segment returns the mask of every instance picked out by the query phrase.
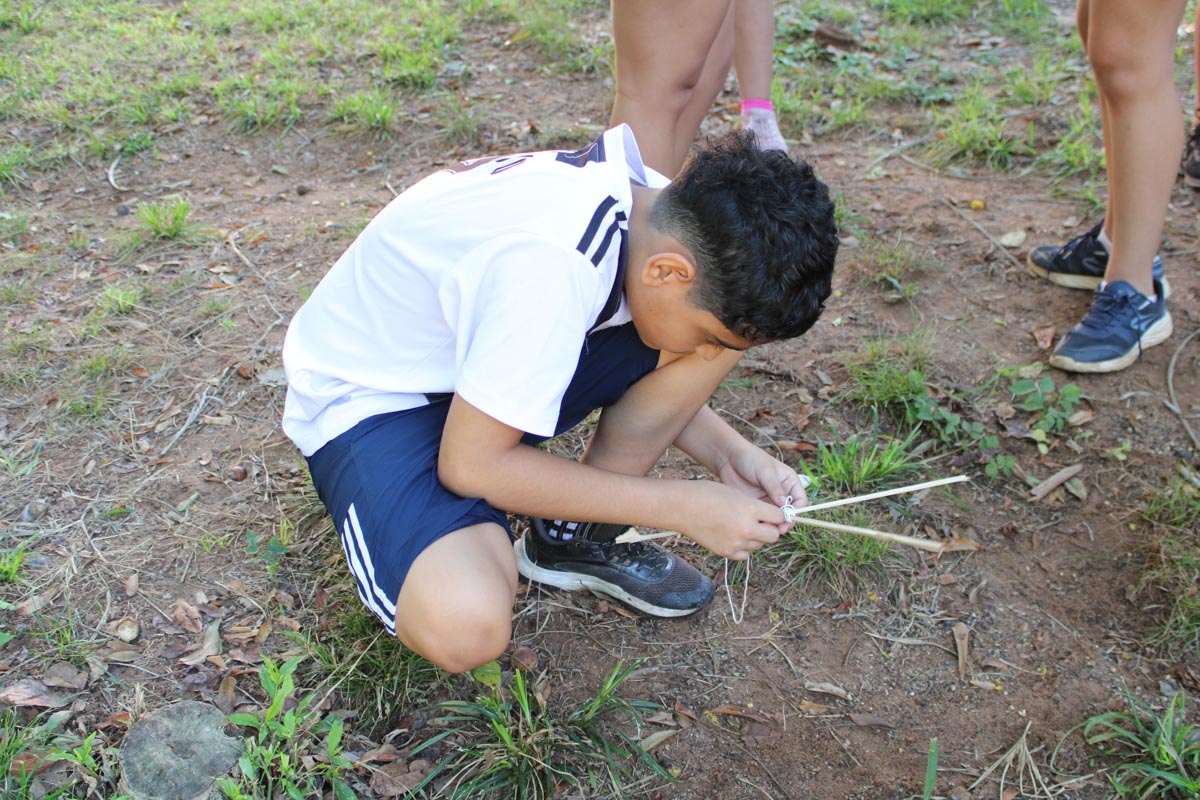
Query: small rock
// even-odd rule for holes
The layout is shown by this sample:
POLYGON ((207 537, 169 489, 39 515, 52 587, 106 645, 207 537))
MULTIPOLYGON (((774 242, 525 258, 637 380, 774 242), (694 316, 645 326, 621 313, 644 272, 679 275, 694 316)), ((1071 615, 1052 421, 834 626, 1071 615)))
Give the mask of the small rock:
POLYGON ((21 521, 26 522, 33 522, 42 518, 48 510, 49 506, 45 501, 39 500, 35 500, 25 506, 21 514, 21 521))

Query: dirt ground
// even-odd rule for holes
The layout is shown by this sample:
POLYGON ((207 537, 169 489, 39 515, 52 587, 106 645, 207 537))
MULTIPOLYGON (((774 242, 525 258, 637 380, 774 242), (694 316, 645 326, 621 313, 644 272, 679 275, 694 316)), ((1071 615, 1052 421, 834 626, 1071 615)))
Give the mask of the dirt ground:
MULTIPOLYGON (((328 543, 303 542, 271 565, 253 549, 285 523, 304 478, 299 456, 278 428, 284 396, 278 354, 290 315, 366 219, 419 176, 480 151, 446 143, 419 113, 386 141, 303 124, 285 133, 244 137, 204 118, 159 134, 158 157, 129 159, 114 170, 67 168, 14 195, 35 222, 20 246, 59 265, 37 278, 37 300, 7 312, 10 332, 44 323, 73 332, 103 286, 136 277, 167 299, 165 313, 134 312, 110 323, 99 339, 56 337, 50 354, 123 342, 138 356, 119 374, 112 413, 87 426, 58 423, 63 393, 52 378, 0 398, 0 439, 10 453, 42 441, 38 468, 0 489, 0 531, 19 537, 41 534, 28 557, 29 583, 6 586, 6 629, 19 635, 0 651, 0 684, 42 675, 47 665, 34 641, 38 606, 69 608, 100 657, 77 718, 89 729, 124 711, 136 716, 182 697, 211 697, 222 675, 292 646, 286 631, 319 629, 327 600, 354 603, 350 582, 328 558, 328 543), (182 192, 192 201, 192 218, 218 231, 207 249, 158 246, 119 262, 109 244, 136 225, 135 204, 182 192), (224 668, 178 664, 199 639, 174 613, 181 597, 223 625, 224 668), (142 626, 134 656, 112 643, 111 624, 129 616, 142 626), (194 313, 210 297, 230 306, 225 327, 194 313)), ((1049 756, 1070 729, 1112 704, 1124 685, 1156 702, 1177 683, 1174 661, 1138 644, 1161 617, 1155 593, 1138 591, 1139 508, 1150 490, 1197 457, 1177 416, 1166 408, 1168 365, 1177 346, 1200 324, 1195 198, 1181 184, 1173 196, 1163 247, 1176 334, 1123 373, 1097 377, 1052 375, 1078 384, 1094 417, 1079 435, 1040 456, 1033 442, 1009 436, 994 413, 982 419, 1017 463, 1017 474, 992 481, 944 451, 926 467, 929 475, 971 474, 972 482, 904 502, 905 516, 878 511, 878 522, 915 535, 974 540, 980 549, 932 556, 910 552, 851 591, 789 586, 788 575, 753 565, 744 620, 737 625, 723 591, 708 611, 689 621, 640 620, 595 597, 524 591, 517 602, 515 643, 532 647, 560 695, 593 688, 618 659, 643 662, 629 692, 692 712, 696 721, 653 752, 680 780, 650 791, 663 798, 900 798, 921 795, 930 738, 939 740, 939 797, 1032 797, 1031 768, 1005 756, 1027 752, 1049 784, 1076 778, 1058 792, 1065 798, 1106 798, 1108 785, 1075 736, 1064 744, 1052 771, 1049 756), (1087 499, 1059 491, 1038 502, 1021 474, 1041 480, 1078 463, 1087 499), (953 631, 960 622, 969 632, 968 656, 959 664, 953 631), (970 788, 996 762, 1004 767, 970 788)), ((1082 203, 1057 197, 1045 176, 930 169, 889 127, 833 135, 795 146, 850 209, 861 235, 845 237, 831 302, 821 322, 801 340, 755 349, 713 404, 755 441, 826 441, 872 430, 876 422, 837 397, 864 339, 928 328, 935 344, 931 378, 946 389, 981 386, 1001 368, 1045 361, 1034 330, 1050 324, 1059 334, 1083 316, 1090 296, 1037 281, 1022 268, 1028 247, 1062 241, 1091 224, 1082 203), (901 243, 921 257, 912 298, 894 303, 871 277, 872 242, 901 243), (1019 230, 1026 242, 1006 249, 997 240, 1019 230)), ((461 91, 464 105, 489 97, 482 151, 499 152, 528 148, 532 129, 598 133, 607 115, 612 86, 605 78, 548 74, 497 30, 473 31, 480 68, 461 91)), ((1179 358, 1173 378, 1185 414, 1196 415, 1199 378, 1193 349, 1179 358)), ((726 93, 705 126, 716 130, 736 120, 736 94, 726 93)), ((676 543, 720 583, 722 562, 676 543)), ((699 474, 674 452, 659 469, 665 475, 699 474)), ((370 721, 359 719, 354 749, 369 750, 370 721)))

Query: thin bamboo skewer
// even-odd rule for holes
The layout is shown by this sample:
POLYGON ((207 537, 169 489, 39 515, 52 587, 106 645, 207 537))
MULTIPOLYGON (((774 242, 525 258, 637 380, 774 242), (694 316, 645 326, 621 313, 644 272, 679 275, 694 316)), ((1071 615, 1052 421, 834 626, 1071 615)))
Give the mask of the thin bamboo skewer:
POLYGON ((809 512, 905 493, 912 492, 947 484, 970 480, 967 475, 960 475, 882 491, 860 496, 831 501, 814 505, 793 509, 789 517, 790 522, 799 521, 798 516, 809 512))
POLYGON ((945 547, 941 542, 923 539, 870 529, 803 517, 794 517, 792 523, 827 529, 839 532, 850 533, 889 542, 913 547, 936 553, 942 553, 945 547))

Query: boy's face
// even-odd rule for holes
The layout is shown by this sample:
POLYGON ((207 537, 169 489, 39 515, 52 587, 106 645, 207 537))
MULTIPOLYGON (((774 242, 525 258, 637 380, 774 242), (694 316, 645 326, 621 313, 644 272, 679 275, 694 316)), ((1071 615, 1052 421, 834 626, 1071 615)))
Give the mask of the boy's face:
POLYGON ((749 348, 753 343, 733 333, 710 312, 700 309, 691 302, 689 295, 695 274, 675 268, 659 269, 648 264, 640 280, 626 292, 634 325, 641 339, 648 347, 671 353, 685 355, 699 353, 706 359, 713 359, 728 349, 741 351, 749 348))

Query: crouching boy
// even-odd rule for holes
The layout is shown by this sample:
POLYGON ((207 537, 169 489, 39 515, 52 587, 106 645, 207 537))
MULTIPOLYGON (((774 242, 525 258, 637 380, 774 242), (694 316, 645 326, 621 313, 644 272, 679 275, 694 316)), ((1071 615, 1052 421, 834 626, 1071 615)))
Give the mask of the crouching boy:
POLYGON ((828 296, 838 241, 829 192, 808 167, 780 152, 759 150, 748 133, 732 132, 696 154, 672 183, 642 165, 630 128, 618 126, 584 149, 477 159, 430 176, 396 198, 371 222, 320 283, 289 325, 283 355, 289 383, 282 427, 308 459, 314 483, 336 526, 361 599, 404 644, 448 671, 464 671, 497 657, 508 644, 518 575, 558 588, 598 590, 655 616, 687 616, 708 604, 714 584, 688 562, 654 544, 613 541, 629 524, 677 530, 718 555, 741 560, 787 530, 781 504, 805 500, 796 472, 743 439, 706 402, 747 347, 801 335, 816 321, 828 296), (596 408, 604 409, 581 462, 567 461, 533 446, 576 425, 596 408), (672 443, 709 470, 717 482, 650 478, 647 473, 672 443), (513 545, 507 513, 529 516, 532 530, 513 545))

